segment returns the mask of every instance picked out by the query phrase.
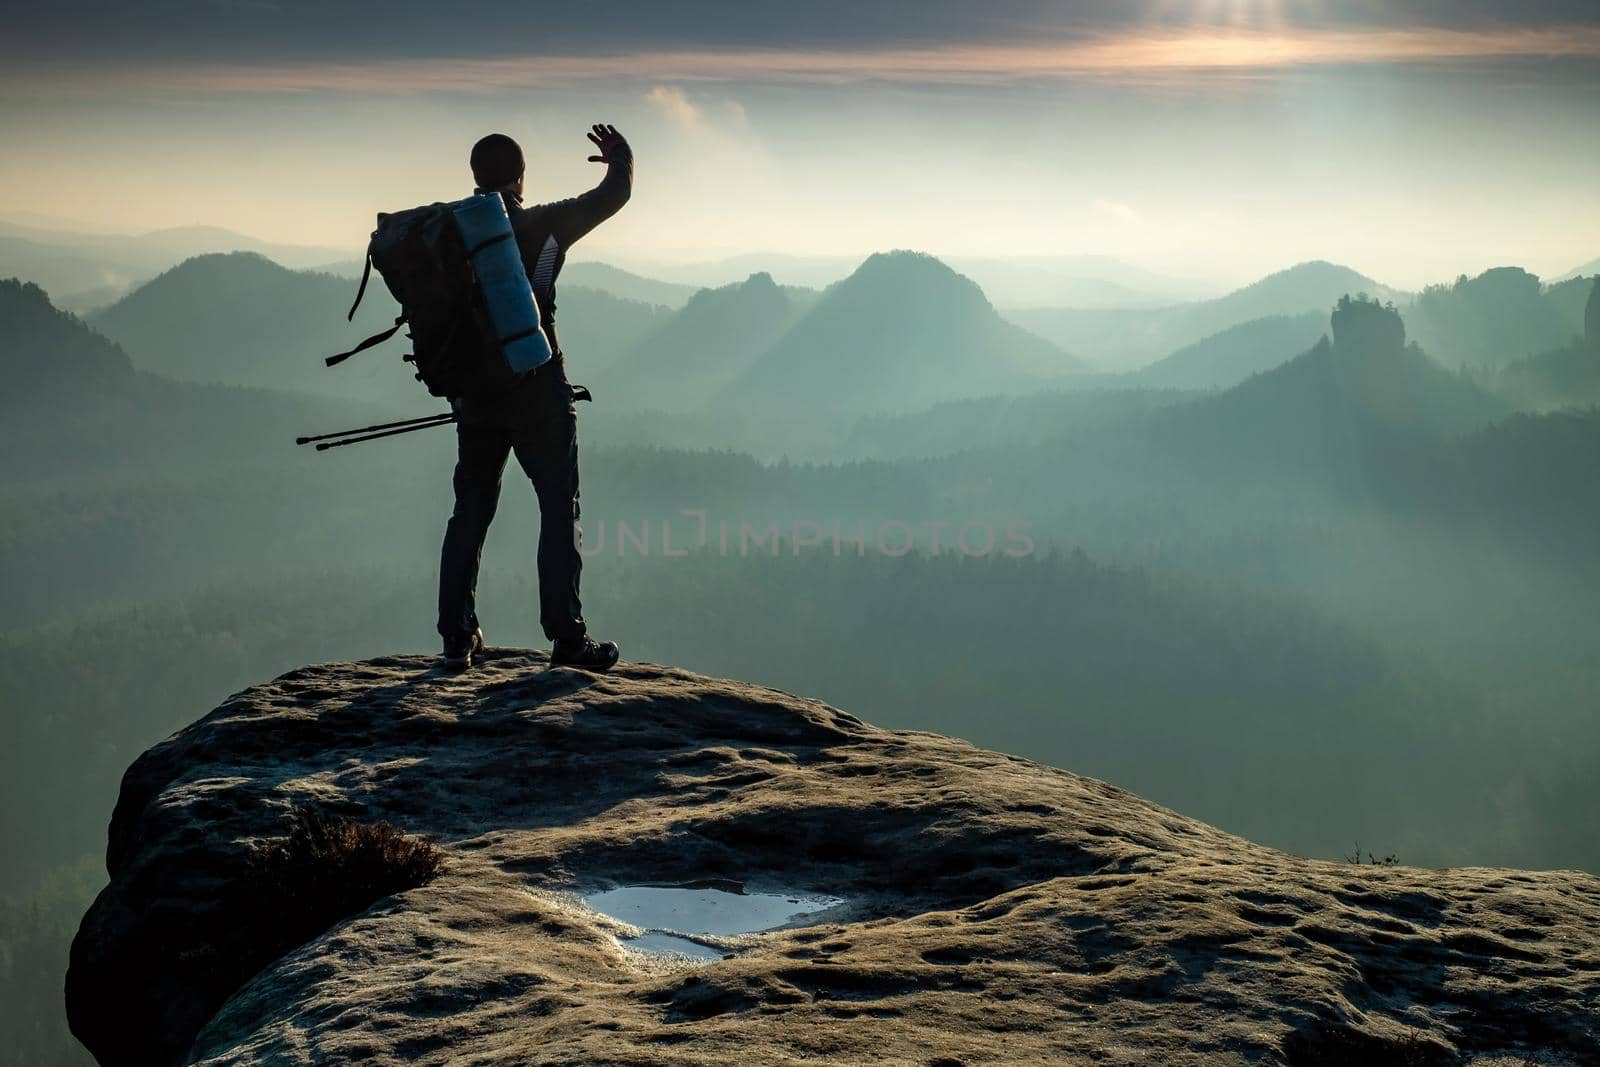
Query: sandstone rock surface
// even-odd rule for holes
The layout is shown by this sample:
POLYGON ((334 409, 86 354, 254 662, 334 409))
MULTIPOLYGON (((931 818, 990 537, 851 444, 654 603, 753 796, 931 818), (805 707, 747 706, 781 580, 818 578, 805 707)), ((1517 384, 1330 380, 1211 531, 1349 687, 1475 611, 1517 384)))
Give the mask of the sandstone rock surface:
POLYGON ((128 770, 109 834, 110 884, 85 918, 73 952, 67 1002, 74 1029, 106 1064, 893 1064, 1600 1063, 1600 880, 1582 873, 1380 867, 1307 860, 1253 844, 1102 783, 937 735, 884 731, 816 701, 656 666, 627 664, 608 677, 549 667, 542 653, 497 650, 483 667, 457 677, 413 656, 305 668, 244 692, 144 755, 128 770), (448 852, 444 873, 430 884, 387 898, 284 955, 259 962, 258 916, 242 905, 250 843, 283 834, 290 805, 307 804, 436 836, 448 852), (619 945, 617 923, 583 908, 570 891, 626 884, 732 885, 834 894, 848 902, 802 926, 728 940, 729 957, 704 964, 638 954, 619 945))

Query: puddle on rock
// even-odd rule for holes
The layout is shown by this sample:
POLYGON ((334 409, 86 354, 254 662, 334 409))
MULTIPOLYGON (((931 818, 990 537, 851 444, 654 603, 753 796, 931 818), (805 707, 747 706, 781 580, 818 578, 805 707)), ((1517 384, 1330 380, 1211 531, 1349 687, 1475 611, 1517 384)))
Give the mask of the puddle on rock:
POLYGON ((664 955, 683 956, 696 960, 718 960, 727 955, 724 951, 677 935, 653 931, 648 931, 635 938, 618 938, 619 943, 630 949, 641 952, 664 955))
POLYGON ((840 898, 793 893, 737 893, 720 889, 638 885, 584 894, 581 899, 590 909, 643 931, 638 937, 617 939, 624 947, 645 953, 686 956, 698 960, 716 960, 729 953, 699 941, 695 937, 726 937, 766 931, 843 904, 840 898))

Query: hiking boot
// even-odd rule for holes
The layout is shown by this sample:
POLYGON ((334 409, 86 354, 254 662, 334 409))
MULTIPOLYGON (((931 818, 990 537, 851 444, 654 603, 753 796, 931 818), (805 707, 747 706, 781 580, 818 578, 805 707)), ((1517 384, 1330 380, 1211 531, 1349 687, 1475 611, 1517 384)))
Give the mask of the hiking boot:
POLYGON ((471 633, 445 639, 442 656, 444 668, 452 670, 465 670, 481 659, 485 649, 483 633, 480 627, 471 633))
POLYGON ((549 662, 553 666, 568 666, 598 672, 605 672, 617 663, 620 657, 619 646, 614 642, 597 642, 587 636, 578 638, 554 640, 549 662))

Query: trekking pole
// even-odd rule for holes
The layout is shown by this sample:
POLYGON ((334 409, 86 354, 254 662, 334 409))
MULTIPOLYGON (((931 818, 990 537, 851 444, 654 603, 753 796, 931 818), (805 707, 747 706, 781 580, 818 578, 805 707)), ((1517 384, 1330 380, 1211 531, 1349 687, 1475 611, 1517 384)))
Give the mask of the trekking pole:
POLYGON ((338 440, 326 440, 314 445, 317 451, 348 445, 440 426, 453 424, 457 421, 454 415, 440 417, 434 421, 411 425, 407 425, 381 432, 368 433, 361 436, 345 437, 338 440))
POLYGON ((335 432, 316 435, 297 437, 296 444, 301 445, 313 442, 405 427, 425 428, 425 426, 455 421, 455 413, 439 413, 427 416, 335 432))

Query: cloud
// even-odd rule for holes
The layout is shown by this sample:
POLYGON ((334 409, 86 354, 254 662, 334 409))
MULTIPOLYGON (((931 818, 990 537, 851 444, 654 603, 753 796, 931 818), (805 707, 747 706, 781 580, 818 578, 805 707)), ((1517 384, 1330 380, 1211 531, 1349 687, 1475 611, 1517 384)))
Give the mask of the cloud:
POLYGON ((1561 27, 1464 29, 1197 29, 1144 32, 1049 43, 999 43, 916 48, 664 50, 619 54, 377 60, 349 63, 223 64, 99 67, 93 70, 12 67, 0 77, 0 91, 16 94, 105 95, 135 91, 176 94, 341 92, 360 93, 491 92, 579 83, 600 79, 658 83, 646 96, 676 121, 692 122, 697 107, 675 86, 716 82, 845 84, 876 81, 919 83, 987 83, 1076 78, 1116 80, 1278 70, 1312 66, 1557 58, 1600 59, 1600 26, 1575 24, 1561 27))
POLYGON ((1091 206, 1095 212, 1112 217, 1118 220, 1129 224, 1141 226, 1145 225, 1145 219, 1135 208, 1126 202, 1111 199, 1097 198, 1092 201, 1091 206))
POLYGON ((674 124, 686 130, 695 130, 704 126, 705 118, 703 112, 690 101, 682 89, 674 86, 658 85, 648 91, 645 95, 646 100, 658 109, 674 124))
POLYGON ((661 112, 670 123, 685 134, 702 143, 730 147, 739 144, 747 144, 748 118, 742 106, 730 98, 718 96, 712 97, 701 95, 694 99, 681 87, 670 85, 656 85, 644 94, 647 102, 661 112))

